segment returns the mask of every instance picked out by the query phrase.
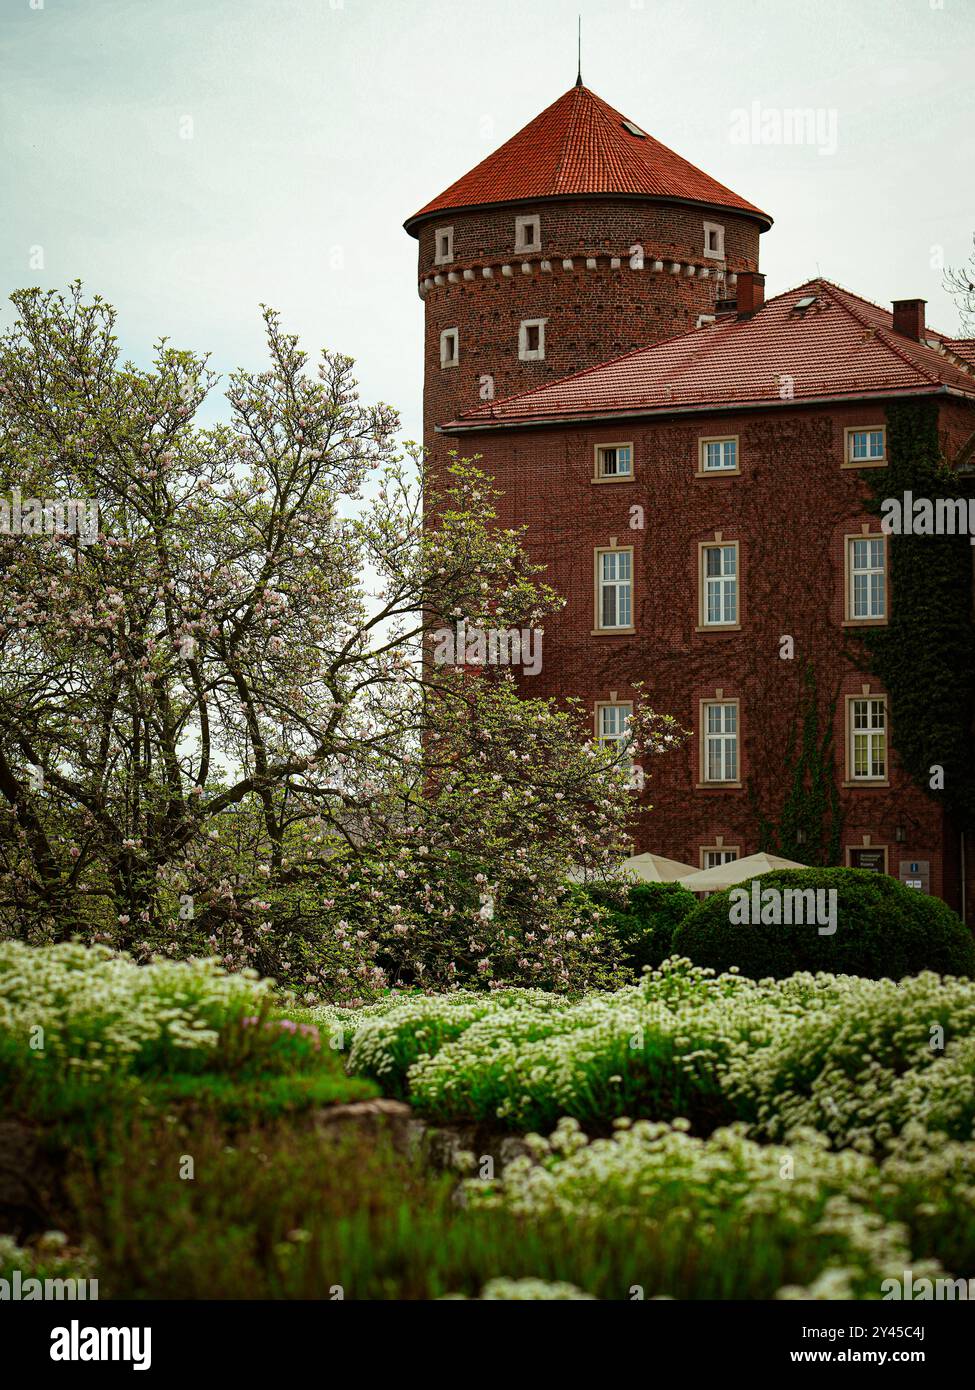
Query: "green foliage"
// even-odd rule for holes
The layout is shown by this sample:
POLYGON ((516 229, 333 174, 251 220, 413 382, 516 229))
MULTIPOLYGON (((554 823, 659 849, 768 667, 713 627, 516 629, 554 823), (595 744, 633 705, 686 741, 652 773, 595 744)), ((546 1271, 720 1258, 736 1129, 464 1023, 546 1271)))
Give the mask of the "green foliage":
POLYGON ((314 1023, 288 1017, 271 981, 258 981, 252 972, 233 976, 212 961, 160 962, 141 967, 104 947, 89 948, 73 943, 40 948, 0 942, 0 1098, 6 1106, 46 1119, 82 1118, 111 1106, 186 1100, 212 1104, 217 1111, 238 1117, 268 1108, 271 1112, 375 1094, 375 1087, 344 1076, 339 1057, 314 1023))
POLYGON ((780 870, 760 877, 761 890, 836 892, 836 931, 821 935, 816 922, 770 923, 734 921, 736 896, 741 888, 751 895, 751 881, 706 898, 675 932, 674 951, 721 973, 733 968, 752 978, 783 978, 797 971, 825 971, 896 979, 925 970, 965 976, 975 975, 975 943, 970 932, 943 900, 911 890, 888 876, 860 869, 780 870))
POLYGON ((673 936, 677 926, 697 904, 695 895, 678 883, 637 883, 629 885, 590 886, 574 891, 578 912, 582 915, 590 905, 594 919, 601 921, 603 929, 618 943, 624 965, 632 974, 639 976, 645 967, 656 968, 672 953, 673 936))
MULTIPOLYGON (((890 535, 888 541, 891 597, 888 623, 863 633, 871 669, 888 693, 892 743, 906 772, 924 792, 947 805, 963 826, 975 827, 975 759, 971 756, 975 721, 975 619, 972 602, 971 546, 966 535, 890 535), (944 791, 932 790, 931 779, 933 767, 944 768, 944 791)), ((912 493, 915 498, 952 499, 968 496, 942 455, 936 401, 894 401, 886 407, 888 468, 864 473, 872 494, 871 508, 879 513, 882 500, 912 493)))
POLYGON ((89 1162, 68 1181, 80 1242, 95 1258, 101 1298, 189 1298, 418 1299, 489 1296, 485 1286, 502 1276, 507 1297, 519 1295, 510 1280, 568 1284, 595 1298, 626 1300, 637 1285, 647 1298, 880 1298, 882 1280, 912 1268, 916 1279, 941 1272, 937 1259, 959 1274, 975 1266, 975 1222, 969 1201, 972 1145, 902 1142, 882 1162, 854 1152, 832 1153, 811 1133, 792 1140, 787 1148, 759 1145, 734 1127, 697 1139, 680 1120, 672 1124, 637 1123, 591 1143, 568 1121, 547 1140, 531 1139, 529 1156, 514 1160, 497 1180, 469 1179, 458 1202, 456 1173, 434 1174, 397 1153, 383 1135, 365 1129, 329 1139, 310 1126, 266 1125, 231 1137, 217 1124, 128 1123, 104 1138, 97 1161, 89 1162), (206 1181, 180 1181, 181 1158, 190 1151, 206 1181))
POLYGON ((749 1123, 756 1137, 784 1139, 790 1130, 816 1130, 837 1143, 882 1147, 913 1125, 960 1140, 970 1139, 975 1118, 975 1094, 971 1086, 975 982, 928 973, 900 982, 808 973, 760 983, 737 974, 721 975, 672 959, 633 988, 589 996, 566 1008, 542 1011, 535 1000, 494 995, 474 1012, 443 999, 405 1000, 380 1016, 356 1020, 348 1067, 407 1097, 424 1116, 436 1122, 550 1130, 560 1116, 573 1117, 591 1133, 607 1133, 616 1119, 688 1120, 701 1134, 735 1119, 749 1123))

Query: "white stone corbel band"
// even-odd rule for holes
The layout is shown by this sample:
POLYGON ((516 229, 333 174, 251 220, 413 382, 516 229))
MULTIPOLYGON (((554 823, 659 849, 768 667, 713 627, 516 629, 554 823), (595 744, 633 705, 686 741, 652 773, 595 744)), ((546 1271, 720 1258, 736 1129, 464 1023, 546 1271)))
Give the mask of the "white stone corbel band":
MULTIPOLYGON (((657 274, 666 273, 687 278, 714 279, 719 288, 723 282, 731 289, 737 285, 737 274, 716 266, 698 261, 667 261, 648 258, 635 266, 629 256, 596 256, 556 257, 563 270, 598 270, 601 262, 612 270, 620 270, 625 265, 639 274, 642 270, 657 274)), ((515 266, 508 262, 492 262, 448 271, 444 274, 442 269, 419 278, 418 291, 421 299, 436 286, 476 280, 478 270, 483 279, 492 280, 498 272, 502 278, 514 278, 515 266)), ((541 273, 552 273, 553 259, 540 258, 535 261, 528 259, 519 262, 522 275, 531 275, 536 266, 541 273)))

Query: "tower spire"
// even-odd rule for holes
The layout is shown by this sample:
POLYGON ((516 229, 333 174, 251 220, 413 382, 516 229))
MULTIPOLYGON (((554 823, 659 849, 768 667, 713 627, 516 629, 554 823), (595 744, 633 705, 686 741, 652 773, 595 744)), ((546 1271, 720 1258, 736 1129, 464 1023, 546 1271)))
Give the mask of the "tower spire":
POLYGON ((578 63, 576 87, 582 87, 581 64, 581 14, 578 17, 578 63))

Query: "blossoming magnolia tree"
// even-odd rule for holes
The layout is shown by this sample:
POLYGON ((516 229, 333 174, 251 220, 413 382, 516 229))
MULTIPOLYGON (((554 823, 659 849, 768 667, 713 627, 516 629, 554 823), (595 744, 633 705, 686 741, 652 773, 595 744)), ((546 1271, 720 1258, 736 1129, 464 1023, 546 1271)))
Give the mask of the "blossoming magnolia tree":
MULTIPOLYGON (((216 380, 205 358, 158 342, 151 371, 120 362, 111 306, 70 293, 23 291, 12 297, 19 319, 0 343, 0 480, 4 494, 50 500, 47 525, 0 534, 0 912, 4 930, 34 941, 80 935, 148 954, 211 953, 300 982, 309 997, 357 998, 390 981, 518 978, 552 986, 612 979, 612 952, 573 921, 561 891, 570 866, 609 864, 633 805, 622 768, 580 736, 580 712, 518 698, 509 677, 424 661, 424 643, 451 613, 497 628, 535 626, 560 602, 526 559, 519 534, 496 525, 491 484, 470 462, 455 461, 437 497, 416 448, 396 453, 394 410, 360 403, 350 359, 325 351, 314 365, 266 309, 268 370, 229 378, 229 422, 207 429, 195 417, 216 380), (59 498, 98 502, 97 535, 62 525, 59 498), (437 522, 424 530, 423 488, 437 522)), ((643 750, 659 749, 679 736, 673 722, 647 712, 633 734, 643 750)))

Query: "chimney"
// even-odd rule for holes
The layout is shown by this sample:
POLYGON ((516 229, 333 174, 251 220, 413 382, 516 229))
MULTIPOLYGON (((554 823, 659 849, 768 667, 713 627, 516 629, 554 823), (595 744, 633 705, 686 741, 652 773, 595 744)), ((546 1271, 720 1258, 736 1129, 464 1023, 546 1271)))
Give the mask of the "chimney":
POLYGON ((896 333, 916 341, 922 341, 925 333, 925 299, 906 299, 893 302, 893 328, 896 333))
POLYGON ((749 317, 756 312, 763 306, 765 298, 765 275, 757 272, 739 272, 737 279, 737 314, 739 318, 749 317))

